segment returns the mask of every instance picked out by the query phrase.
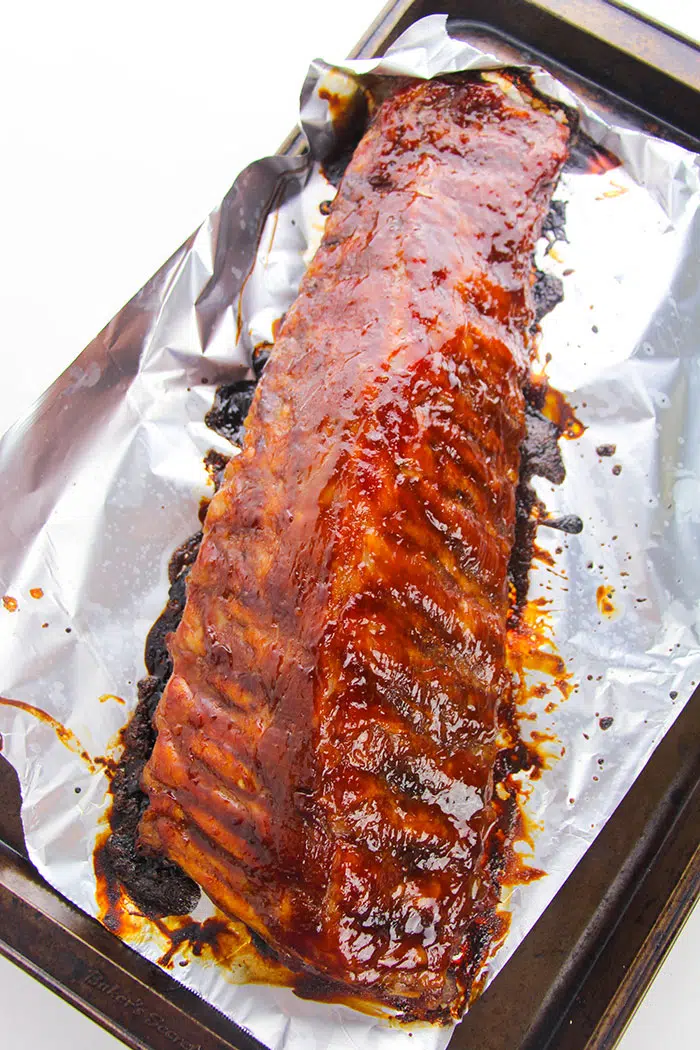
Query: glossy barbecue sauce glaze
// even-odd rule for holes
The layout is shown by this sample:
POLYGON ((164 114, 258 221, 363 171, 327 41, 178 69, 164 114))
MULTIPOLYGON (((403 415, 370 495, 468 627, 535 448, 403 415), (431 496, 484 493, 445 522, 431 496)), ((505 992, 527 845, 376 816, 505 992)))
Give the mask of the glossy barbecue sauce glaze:
MULTIPOLYGON (((353 157, 331 210, 324 241, 285 320, 247 421, 242 454, 230 463, 204 523, 204 538, 192 569, 196 541, 173 579, 172 609, 155 629, 162 648, 141 698, 142 752, 150 754, 142 781, 125 773, 121 793, 133 792, 127 839, 140 818, 141 851, 121 851, 147 866, 156 856, 180 887, 184 913, 195 890, 178 865, 228 913, 242 919, 304 977, 318 996, 318 981, 397 1009, 405 1019, 457 1017, 479 987, 483 962, 508 925, 498 906, 503 885, 540 874, 522 867, 511 846, 524 835, 516 776, 544 764, 537 746, 520 742, 507 652, 509 566, 516 533, 517 492, 533 331, 532 254, 567 147, 569 128, 562 114, 527 93, 506 96, 498 84, 455 78, 403 88, 383 106, 353 157), (161 642, 179 618, 188 573, 187 607, 166 652, 161 642), (157 738, 153 747, 150 712, 167 682, 155 716, 157 738)), ((100 855, 126 883, 113 842, 100 855)), ((547 394, 527 412, 546 420, 547 394)), ((566 427, 553 420, 550 445, 566 427)))

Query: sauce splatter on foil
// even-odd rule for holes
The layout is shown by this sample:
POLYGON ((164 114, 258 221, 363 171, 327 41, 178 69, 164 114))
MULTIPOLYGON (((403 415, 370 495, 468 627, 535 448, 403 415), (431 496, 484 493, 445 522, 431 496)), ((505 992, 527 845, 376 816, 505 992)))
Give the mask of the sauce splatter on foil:
POLYGON ((112 757, 92 757, 83 746, 76 734, 57 719, 41 708, 26 702, 6 697, 0 695, 0 706, 10 707, 24 712, 50 727, 64 746, 79 757, 85 764, 92 775, 102 771, 110 774, 114 772, 117 765, 112 757))
POLYGON ((607 618, 611 618, 615 616, 617 609, 613 601, 615 590, 612 586, 602 584, 597 587, 596 596, 597 606, 600 613, 607 618))

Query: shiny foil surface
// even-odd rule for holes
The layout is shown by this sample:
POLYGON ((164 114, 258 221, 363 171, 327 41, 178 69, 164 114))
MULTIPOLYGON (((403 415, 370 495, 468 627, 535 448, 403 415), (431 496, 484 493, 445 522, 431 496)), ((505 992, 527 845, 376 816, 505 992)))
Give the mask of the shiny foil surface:
MULTIPOLYGON (((110 801, 104 756, 118 757, 118 734, 135 705, 146 634, 165 604, 169 555, 196 530, 199 499, 212 493, 202 459, 212 446, 230 456, 233 448, 203 423, 217 384, 252 376, 250 357, 291 303, 324 228, 319 204, 334 195, 318 164, 332 151, 335 133, 327 98, 350 97, 362 79, 498 68, 499 61, 448 34, 445 16, 431 16, 410 27, 382 59, 312 66, 302 92, 302 125, 311 149, 307 156, 265 158, 243 171, 219 207, 0 443, 4 537, 0 554, 2 696, 25 706, 0 704, 3 753, 18 772, 23 794, 22 816, 30 858, 46 880, 87 913, 99 915, 92 855, 110 801), (26 707, 44 711, 73 733, 69 738, 26 707)), ((700 279, 700 161, 687 150, 596 114, 545 71, 532 72, 537 89, 578 109, 585 134, 620 158, 622 165, 599 173, 565 171, 554 197, 566 202, 566 238, 539 244, 537 265, 564 281, 564 300, 543 320, 540 355, 552 384, 566 395, 586 429, 576 441, 561 441, 567 479, 559 486, 535 482, 551 516, 579 514, 585 527, 577 536, 539 527, 537 545, 548 552, 532 566, 530 598, 547 598, 545 647, 562 654, 574 692, 563 702, 555 686, 529 705, 535 719, 523 731, 544 733, 553 759, 529 797, 528 816, 541 825, 528 858, 548 876, 514 890, 507 904, 513 918, 507 940, 489 964, 489 981, 501 969, 598 833, 700 681, 700 279)), ((345 1006, 302 1001, 289 988, 237 983, 241 973, 204 955, 168 971, 271 1048, 445 1047, 452 1032, 423 1026, 408 1031, 345 1006)), ((168 945, 152 922, 136 917, 126 942, 155 962, 168 945)), ((205 919, 214 908, 204 899, 194 915, 205 919)))

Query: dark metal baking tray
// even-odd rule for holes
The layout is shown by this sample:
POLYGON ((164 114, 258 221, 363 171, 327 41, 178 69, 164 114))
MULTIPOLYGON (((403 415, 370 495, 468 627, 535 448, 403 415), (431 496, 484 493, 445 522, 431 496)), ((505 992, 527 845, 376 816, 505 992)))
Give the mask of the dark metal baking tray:
MULTIPOLYGON (((500 975, 453 1034, 451 1050, 604 1050, 613 1047, 700 893, 700 688, 599 836, 500 975)), ((451 30, 509 61, 536 61, 545 65, 597 108, 693 148, 700 149, 700 48, 607 0, 396 0, 383 10, 352 53, 358 58, 381 54, 413 20, 439 11, 451 15, 451 30)), ((39 877, 27 859, 19 815, 19 789, 13 769, 0 756, 0 951, 128 1044, 141 1050, 251 1050, 262 1045, 64 900, 39 877)), ((291 135, 279 152, 296 152, 303 146, 298 136, 291 135)))

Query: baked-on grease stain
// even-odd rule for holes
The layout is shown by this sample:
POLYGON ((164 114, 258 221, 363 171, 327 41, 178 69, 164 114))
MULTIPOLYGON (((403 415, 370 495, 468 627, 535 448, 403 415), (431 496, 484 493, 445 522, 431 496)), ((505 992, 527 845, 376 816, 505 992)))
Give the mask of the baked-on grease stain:
POLYGON ((217 387, 213 405, 205 417, 205 422, 208 427, 235 445, 241 445, 244 423, 249 410, 256 387, 271 351, 273 345, 266 343, 257 345, 253 355, 252 376, 217 387))
POLYGON ((17 599, 9 595, 3 595, 2 601, 4 608, 9 612, 16 612, 18 609, 18 603, 17 599))
POLYGON ((588 174, 602 174, 621 166, 621 162, 615 154, 594 142, 586 133, 579 129, 570 146, 569 156, 564 166, 564 171, 588 174))
POLYGON ((586 429, 563 395, 550 386, 546 376, 533 374, 524 388, 526 403, 526 434, 522 445, 519 481, 516 493, 516 510, 515 541, 509 565, 509 575, 515 594, 514 609, 520 608, 526 600, 529 584, 529 571, 535 553, 535 539, 538 526, 542 525, 570 534, 579 534, 583 528, 583 522, 577 514, 569 514, 553 518, 548 516, 545 506, 537 496, 531 481, 536 475, 557 485, 563 483, 565 472, 559 441, 562 437, 571 440, 581 436, 586 429))
POLYGON ((334 143, 329 154, 323 159, 322 172, 328 182, 335 187, 338 186, 358 144, 364 133, 375 104, 371 94, 360 87, 359 82, 355 82, 355 90, 346 93, 336 92, 321 86, 318 97, 327 102, 334 133, 334 143))
POLYGON ((550 254, 551 252, 551 245, 558 241, 569 242, 565 232, 566 216, 566 202, 562 200, 551 200, 549 211, 545 219, 542 230, 542 234, 546 237, 550 244, 550 254))

